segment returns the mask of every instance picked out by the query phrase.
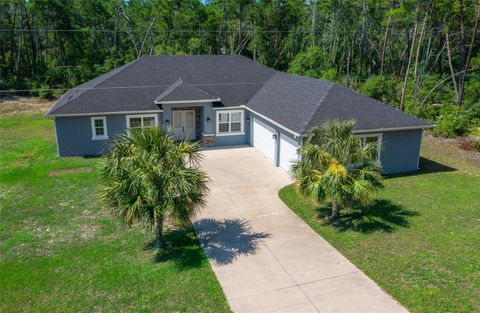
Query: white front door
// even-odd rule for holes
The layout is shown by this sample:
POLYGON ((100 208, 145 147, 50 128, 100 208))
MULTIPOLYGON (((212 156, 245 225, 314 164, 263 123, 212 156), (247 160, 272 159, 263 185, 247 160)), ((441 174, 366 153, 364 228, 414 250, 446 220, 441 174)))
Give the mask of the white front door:
POLYGON ((258 119, 254 118, 253 123, 253 146, 265 155, 269 159, 273 162, 275 162, 276 140, 274 136, 275 134, 275 130, 269 126, 258 119))
POLYGON ((174 138, 178 140, 191 139, 195 139, 195 110, 172 110, 173 128, 173 132, 174 138))

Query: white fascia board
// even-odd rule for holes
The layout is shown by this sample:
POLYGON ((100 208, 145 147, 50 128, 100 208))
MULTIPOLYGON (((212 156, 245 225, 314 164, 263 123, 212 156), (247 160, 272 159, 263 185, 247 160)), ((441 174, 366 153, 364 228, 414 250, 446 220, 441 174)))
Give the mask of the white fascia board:
POLYGON ((136 114, 146 114, 151 113, 149 114, 161 113, 164 111, 162 110, 148 110, 144 111, 127 111, 107 112, 87 113, 66 114, 53 114, 45 116, 48 118, 63 117, 88 116, 95 116, 112 115, 116 115, 131 114, 135 115, 136 114))
POLYGON ((376 133, 381 132, 396 131, 409 130, 426 129, 435 127, 435 125, 426 125, 424 126, 414 126, 402 127, 382 128, 373 129, 365 130, 357 130, 351 131, 355 134, 361 134, 376 133))
POLYGON ((222 100, 219 98, 213 98, 215 99, 211 99, 193 100, 189 100, 171 101, 154 101, 154 103, 159 104, 183 104, 196 103, 200 103, 217 102, 222 100))
POLYGON ((273 120, 269 118, 264 115, 257 112, 247 107, 245 107, 245 109, 259 116, 267 121, 284 130, 294 135, 295 136, 299 137, 302 135, 288 128, 273 120))

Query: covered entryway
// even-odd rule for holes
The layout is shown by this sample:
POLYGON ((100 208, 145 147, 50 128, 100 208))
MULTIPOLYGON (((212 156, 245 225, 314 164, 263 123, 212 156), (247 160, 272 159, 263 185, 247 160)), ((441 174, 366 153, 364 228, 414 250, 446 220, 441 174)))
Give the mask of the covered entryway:
POLYGON ((206 207, 202 209, 194 222, 194 226, 202 246, 221 285, 233 312, 279 312, 347 313, 356 312, 383 313, 407 313, 407 311, 319 235, 285 205, 278 197, 278 190, 291 182, 286 172, 275 166, 252 147, 217 149, 204 151, 203 167, 211 179, 209 185, 210 191, 206 207))
POLYGON ((173 128, 173 134, 176 140, 183 140, 187 138, 191 139, 195 139, 196 135, 195 126, 195 110, 172 110, 173 128))
POLYGON ((276 146, 276 133, 274 129, 258 119, 254 117, 253 122, 253 146, 257 149, 273 162, 275 162, 276 146))

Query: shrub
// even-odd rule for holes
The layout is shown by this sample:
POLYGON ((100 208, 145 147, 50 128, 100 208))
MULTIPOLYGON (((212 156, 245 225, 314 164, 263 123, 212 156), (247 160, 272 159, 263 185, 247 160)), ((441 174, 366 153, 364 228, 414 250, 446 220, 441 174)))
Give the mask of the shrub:
POLYGON ((53 91, 51 88, 51 87, 46 84, 42 84, 39 89, 38 94, 41 98, 47 99, 51 99, 53 96, 53 91))
POLYGON ((469 151, 475 151, 480 152, 480 139, 466 138, 462 138, 462 140, 460 140, 459 147, 464 150, 469 151))
POLYGON ((439 117, 436 122, 436 127, 432 133, 437 136, 441 136, 449 138, 460 136, 465 136, 468 132, 468 120, 462 111, 453 106, 446 106, 441 109, 439 117))

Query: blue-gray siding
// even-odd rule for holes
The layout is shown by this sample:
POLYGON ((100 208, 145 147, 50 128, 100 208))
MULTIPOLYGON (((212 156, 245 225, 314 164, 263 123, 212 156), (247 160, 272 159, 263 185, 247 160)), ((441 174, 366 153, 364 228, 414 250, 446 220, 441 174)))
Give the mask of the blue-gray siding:
POLYGON ((382 167, 385 174, 391 174, 413 172, 418 169, 419 152, 420 152, 422 133, 422 129, 416 130, 408 130, 383 132, 381 158, 382 167))
MULTIPOLYGON (((106 152, 111 141, 126 131, 126 115, 106 115, 108 140, 92 140, 91 116, 67 117, 56 117, 55 122, 59 156, 100 155, 106 152)), ((422 130, 412 130, 383 132, 381 159, 384 174, 411 172, 418 170, 418 161, 422 134, 422 130)), ((252 123, 254 118, 262 121, 274 129, 278 135, 283 134, 295 140, 300 147, 301 138, 296 138, 290 133, 254 113, 244 110, 244 135, 221 136, 215 135, 214 146, 253 145, 252 123)), ((203 107, 201 118, 202 132, 208 134, 216 133, 216 110, 212 109, 211 102, 199 105, 203 107)), ((158 112, 158 121, 164 124, 168 119, 171 124, 171 106, 165 105, 163 114, 158 112)), ((279 152, 279 143, 277 149, 274 163, 278 166, 279 152)), ((184 105, 175 105, 175 107, 188 106, 193 106, 186 104, 184 105)))
MULTIPOLYGON (((100 116, 105 116, 106 120, 108 140, 92 140, 91 116, 63 117, 55 117, 55 124, 59 156, 73 156, 96 155, 104 154, 107 150, 110 142, 126 131, 126 115, 97 115, 100 116)), ((161 112, 158 116, 160 122, 162 117, 161 112)))

